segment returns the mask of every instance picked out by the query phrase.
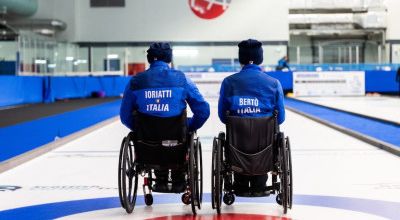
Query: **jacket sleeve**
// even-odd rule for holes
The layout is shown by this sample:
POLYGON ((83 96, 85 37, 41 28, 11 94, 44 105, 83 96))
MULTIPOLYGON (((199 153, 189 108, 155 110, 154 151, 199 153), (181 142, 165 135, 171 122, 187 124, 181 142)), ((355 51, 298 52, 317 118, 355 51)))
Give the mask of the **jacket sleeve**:
POLYGON ((282 87, 279 81, 275 81, 277 82, 277 88, 276 86, 277 91, 276 96, 276 109, 278 112, 278 123, 281 124, 284 122, 285 118, 284 98, 283 91, 282 87))
POLYGON ((218 114, 219 118, 222 123, 226 124, 226 113, 229 109, 228 104, 226 100, 225 93, 225 80, 224 80, 221 85, 219 98, 218 105, 218 114))
POLYGON ((190 79, 186 78, 187 83, 186 87, 187 93, 187 98, 186 100, 190 108, 193 113, 193 117, 192 118, 188 118, 188 127, 189 131, 194 131, 202 127, 203 125, 209 117, 210 113, 210 107, 208 103, 206 102, 196 86, 190 79))
POLYGON ((120 118, 122 123, 131 130, 134 130, 134 121, 133 112, 136 101, 136 97, 135 96, 130 88, 130 84, 129 82, 125 89, 121 105, 120 110, 120 118))

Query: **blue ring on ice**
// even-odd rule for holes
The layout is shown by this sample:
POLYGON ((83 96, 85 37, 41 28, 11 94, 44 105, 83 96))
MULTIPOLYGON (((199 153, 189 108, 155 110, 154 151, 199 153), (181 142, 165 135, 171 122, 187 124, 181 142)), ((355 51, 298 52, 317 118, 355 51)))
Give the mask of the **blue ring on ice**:
MULTIPOLYGON (((77 200, 49 203, 23 207, 0 211, 0 219, 53 219, 81 213, 94 211, 121 207, 120 201, 118 197, 107 197, 105 198, 100 198, 77 200)), ((301 205, 332 208, 360 212, 391 219, 397 219, 400 215, 400 203, 378 200, 331 196, 313 195, 294 195, 294 205, 301 205)), ((155 194, 154 197, 155 204, 168 204, 181 203, 179 194, 155 194)), ((237 197, 236 202, 267 203, 275 203, 275 197, 270 196, 270 197, 247 198, 237 197)), ((136 205, 144 205, 144 200, 142 195, 137 197, 136 205)), ((211 198, 210 193, 206 193, 203 197, 203 202, 210 202, 211 198)), ((125 212, 121 209, 121 215, 125 212)))

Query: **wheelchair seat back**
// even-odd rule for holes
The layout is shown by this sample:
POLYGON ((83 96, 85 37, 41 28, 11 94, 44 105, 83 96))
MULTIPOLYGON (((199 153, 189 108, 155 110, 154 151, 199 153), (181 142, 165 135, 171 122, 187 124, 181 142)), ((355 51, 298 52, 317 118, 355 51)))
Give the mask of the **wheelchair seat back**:
POLYGON ((135 128, 134 135, 136 162, 152 167, 174 168, 184 164, 186 157, 187 148, 186 144, 187 140, 186 115, 186 110, 181 115, 173 117, 159 117, 147 115, 139 112, 135 113, 135 128))
POLYGON ((274 141, 277 130, 276 118, 275 116, 267 117, 248 117, 228 116, 226 125, 227 133, 227 142, 225 150, 227 160, 233 171, 246 175, 262 175, 267 173, 272 170, 274 162, 274 141))

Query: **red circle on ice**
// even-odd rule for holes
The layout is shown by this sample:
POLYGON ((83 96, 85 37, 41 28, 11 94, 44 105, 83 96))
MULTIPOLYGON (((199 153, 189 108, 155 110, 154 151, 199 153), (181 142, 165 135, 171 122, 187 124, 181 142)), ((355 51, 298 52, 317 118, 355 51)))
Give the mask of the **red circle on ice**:
POLYGON ((218 17, 224 13, 227 10, 231 0, 189 0, 189 3, 190 7, 194 14, 203 19, 213 19, 218 17))
POLYGON ((218 214, 212 215, 198 215, 194 216, 192 215, 172 216, 159 217, 148 219, 149 220, 291 220, 290 218, 282 217, 272 216, 253 214, 243 214, 229 213, 225 213, 227 214, 223 214, 217 215, 218 214))

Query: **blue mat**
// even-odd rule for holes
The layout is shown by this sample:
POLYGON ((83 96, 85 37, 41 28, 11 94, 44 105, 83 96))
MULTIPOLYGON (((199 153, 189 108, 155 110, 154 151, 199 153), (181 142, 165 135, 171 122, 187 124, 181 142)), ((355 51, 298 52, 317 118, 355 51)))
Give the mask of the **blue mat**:
POLYGON ((119 109, 121 100, 110 102, 81 109, 42 118, 35 120, 6 127, 0 129, 0 163, 49 143, 58 138, 61 138, 105 120, 117 116, 119 113, 119 109))
POLYGON ((291 107, 307 114, 314 116, 318 118, 343 127, 374 138, 391 144, 396 146, 400 148, 400 126, 395 125, 359 116, 353 114, 340 111, 334 110, 320 106, 288 98, 285 100, 285 104, 289 107, 291 107))

